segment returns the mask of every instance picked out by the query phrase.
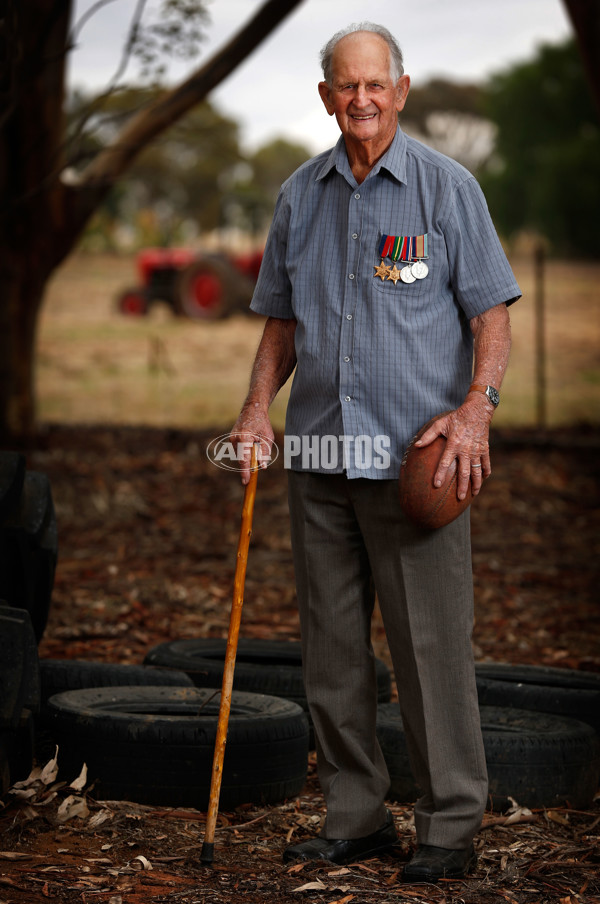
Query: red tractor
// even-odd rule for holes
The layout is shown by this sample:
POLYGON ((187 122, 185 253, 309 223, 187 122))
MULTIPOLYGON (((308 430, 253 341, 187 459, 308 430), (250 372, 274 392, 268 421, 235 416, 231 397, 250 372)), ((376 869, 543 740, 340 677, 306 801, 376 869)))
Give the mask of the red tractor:
POLYGON ((196 319, 222 319, 237 311, 247 312, 262 259, 262 251, 243 256, 229 257, 223 254, 199 254, 188 249, 166 248, 150 248, 137 253, 137 267, 141 285, 123 291, 118 298, 118 308, 121 313, 136 316, 146 315, 153 301, 162 301, 169 305, 175 314, 196 319))

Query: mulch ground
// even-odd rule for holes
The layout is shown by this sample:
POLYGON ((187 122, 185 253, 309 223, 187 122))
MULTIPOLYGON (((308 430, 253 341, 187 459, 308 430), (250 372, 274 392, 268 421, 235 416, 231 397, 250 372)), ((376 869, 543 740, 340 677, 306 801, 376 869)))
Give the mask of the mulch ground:
MULTIPOLYGON (((600 807, 598 800, 587 812, 564 809, 488 814, 477 838, 480 865, 470 879, 433 886, 400 886, 398 877, 414 843, 410 807, 392 805, 401 839, 393 854, 349 867, 283 866, 282 848, 317 832, 324 805, 311 761, 307 785, 300 798, 267 808, 247 806, 219 816, 214 867, 201 866, 199 858, 204 829, 204 813, 94 800, 93 784, 77 791, 60 784, 60 771, 30 785, 25 800, 8 795, 0 819, 0 904, 92 904, 191 904, 195 902, 277 904, 298 901, 350 904, 417 902, 554 902, 570 904, 600 901, 599 859, 600 807)), ((137 428, 51 426, 28 454, 28 467, 49 474, 59 525, 60 554, 50 617, 39 655, 139 664, 152 646, 173 637, 226 636, 243 492, 235 475, 215 468, 205 456, 206 440, 223 432, 166 431, 137 428)), ((598 597, 600 551, 599 510, 600 430, 582 429, 549 432, 497 431, 493 439, 493 474, 473 508, 473 557, 476 597, 475 653, 478 659, 554 665, 600 672, 598 597)), ((241 636, 263 638, 299 639, 287 518, 284 471, 277 463, 259 476, 241 636)), ((382 624, 376 614, 372 631, 376 653, 389 663, 382 624)))

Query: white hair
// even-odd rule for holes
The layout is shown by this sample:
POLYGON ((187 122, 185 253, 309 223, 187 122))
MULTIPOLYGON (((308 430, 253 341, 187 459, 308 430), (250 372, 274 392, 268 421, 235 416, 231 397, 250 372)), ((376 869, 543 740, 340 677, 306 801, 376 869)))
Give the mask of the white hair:
POLYGON ((383 26, 366 21, 359 23, 354 23, 339 31, 325 44, 320 53, 320 58, 324 79, 330 86, 332 82, 332 61, 334 49, 340 40, 350 34, 361 32, 369 32, 379 36, 387 43, 390 53, 390 75, 395 83, 404 74, 403 57, 400 46, 389 30, 383 26))

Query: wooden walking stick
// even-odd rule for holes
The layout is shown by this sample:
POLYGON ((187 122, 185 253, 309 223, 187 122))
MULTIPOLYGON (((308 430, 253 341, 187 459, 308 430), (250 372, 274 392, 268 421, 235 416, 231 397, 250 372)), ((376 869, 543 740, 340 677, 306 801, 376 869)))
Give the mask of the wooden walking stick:
POLYGON ((243 601, 245 577, 250 539, 252 531, 252 521, 258 473, 258 454, 259 443, 254 443, 252 447, 250 470, 250 479, 245 490, 240 533, 238 545, 233 594, 223 676, 220 705, 213 761, 210 794, 205 834, 200 858, 202 864, 212 865, 214 852, 214 837, 217 819, 223 766, 229 719, 233 681, 243 601))

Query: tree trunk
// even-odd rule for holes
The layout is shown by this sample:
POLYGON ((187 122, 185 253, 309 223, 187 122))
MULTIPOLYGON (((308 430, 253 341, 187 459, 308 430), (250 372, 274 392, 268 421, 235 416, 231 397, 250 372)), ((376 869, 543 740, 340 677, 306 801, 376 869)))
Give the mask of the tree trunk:
POLYGON ((599 115, 600 115, 600 57, 599 53, 600 41, 600 5, 597 0, 564 0, 566 8, 574 28, 587 80, 599 115))
POLYGON ((0 77, 0 195, 3 200, 0 216, 0 437, 4 443, 11 437, 26 437, 32 433, 34 425, 34 347, 37 321, 46 282, 56 263, 56 244, 65 227, 64 210, 65 190, 56 176, 63 166, 63 91, 67 37, 71 13, 71 0, 10 0, 5 5, 6 15, 0 21, 0 30, 7 53, 0 77))
POLYGON ((35 421, 34 398, 34 371, 36 326, 45 288, 46 276, 32 263, 31 254, 3 251, 0 257, 0 277, 3 295, 0 307, 0 407, 4 420, 1 438, 4 443, 17 439, 27 442, 31 437, 35 421))

